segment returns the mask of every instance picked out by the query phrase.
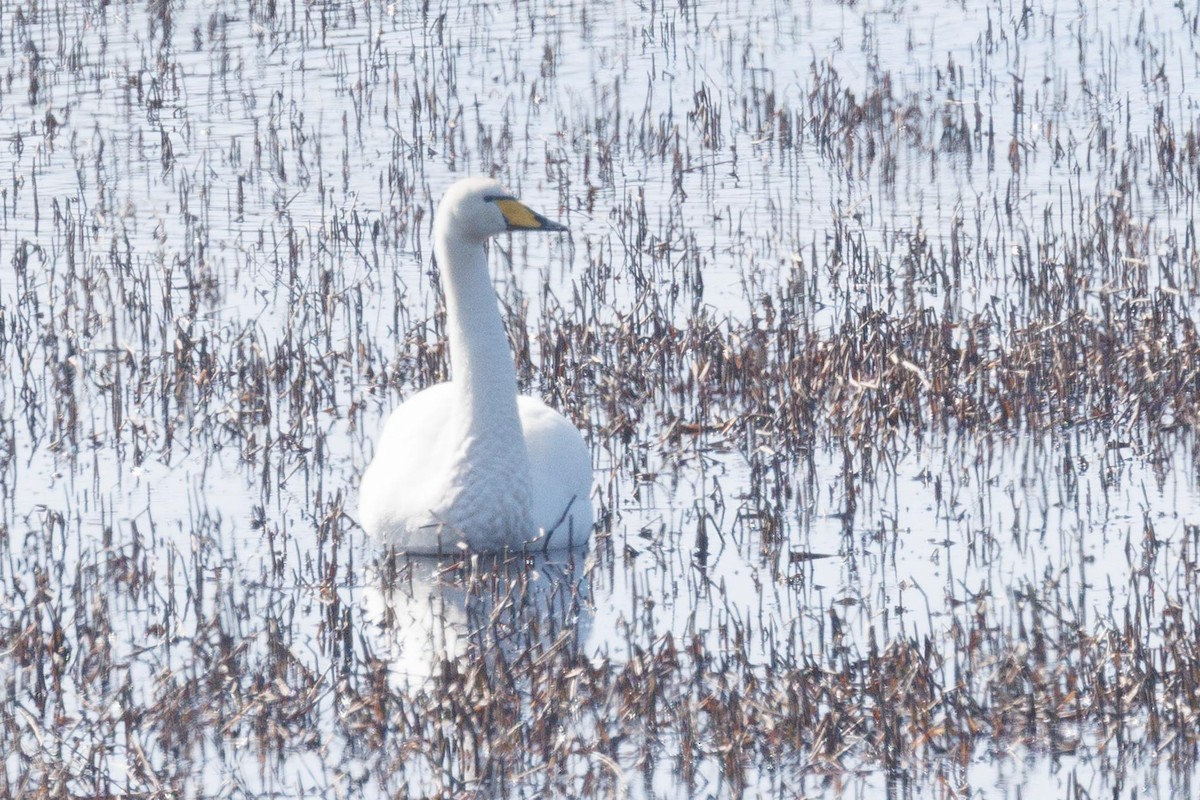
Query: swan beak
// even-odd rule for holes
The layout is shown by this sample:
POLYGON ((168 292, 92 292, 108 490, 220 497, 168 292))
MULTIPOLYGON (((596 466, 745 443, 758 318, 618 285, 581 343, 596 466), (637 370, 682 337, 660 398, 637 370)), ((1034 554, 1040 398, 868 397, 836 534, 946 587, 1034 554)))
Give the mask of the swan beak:
POLYGON ((516 199, 510 198, 499 198, 494 201, 506 219, 508 230, 517 230, 555 232, 568 231, 566 227, 543 216, 533 211, 516 199))

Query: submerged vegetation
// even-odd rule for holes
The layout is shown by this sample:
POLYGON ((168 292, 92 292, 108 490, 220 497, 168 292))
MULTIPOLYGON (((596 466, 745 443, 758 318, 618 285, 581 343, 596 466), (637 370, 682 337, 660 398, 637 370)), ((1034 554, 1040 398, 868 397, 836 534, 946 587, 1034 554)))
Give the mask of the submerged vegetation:
POLYGON ((1200 742, 1200 459, 1195 440, 1199 394, 1200 5, 1154 5, 763 3, 713 2, 599 6, 591 3, 0 5, 0 621, 0 795, 29 797, 722 796, 1189 796, 1200 742), (595 452, 599 527, 590 552, 455 562, 383 557, 353 519, 355 491, 382 419, 404 396, 447 376, 443 305, 429 242, 433 205, 462 174, 492 174, 572 229, 562 241, 499 239, 490 252, 522 384, 578 423, 595 452))

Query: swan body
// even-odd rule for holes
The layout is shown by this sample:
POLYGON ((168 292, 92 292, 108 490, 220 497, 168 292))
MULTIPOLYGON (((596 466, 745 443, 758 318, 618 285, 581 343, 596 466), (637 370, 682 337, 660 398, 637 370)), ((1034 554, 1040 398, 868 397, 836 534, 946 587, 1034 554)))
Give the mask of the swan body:
POLYGON ((488 271, 484 242, 506 230, 559 231, 566 229, 529 210, 494 180, 470 177, 454 184, 442 199, 434 218, 434 250, 445 290, 452 381, 430 386, 407 399, 390 415, 359 488, 359 516, 364 529, 394 549, 417 554, 563 548, 587 542, 593 525, 591 453, 579 431, 568 419, 536 397, 518 396, 514 363, 488 271))

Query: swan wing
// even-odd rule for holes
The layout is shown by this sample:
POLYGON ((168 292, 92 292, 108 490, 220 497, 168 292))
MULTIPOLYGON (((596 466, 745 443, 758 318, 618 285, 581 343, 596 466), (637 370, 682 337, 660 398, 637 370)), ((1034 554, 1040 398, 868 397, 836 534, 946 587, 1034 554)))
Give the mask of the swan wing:
POLYGON ((593 479, 591 453, 580 432, 570 420, 537 398, 529 396, 519 396, 518 407, 529 457, 531 484, 531 516, 534 528, 551 536, 547 548, 555 549, 578 545, 591 535, 593 516, 591 493, 593 479))
POLYGON ((439 503, 438 480, 444 481, 447 471, 445 463, 450 451, 445 438, 454 430, 452 415, 455 393, 451 382, 433 385, 411 396, 391 413, 378 441, 374 457, 363 476, 359 494, 360 525, 372 535, 393 544, 403 545, 412 537, 414 524, 420 524, 439 503))

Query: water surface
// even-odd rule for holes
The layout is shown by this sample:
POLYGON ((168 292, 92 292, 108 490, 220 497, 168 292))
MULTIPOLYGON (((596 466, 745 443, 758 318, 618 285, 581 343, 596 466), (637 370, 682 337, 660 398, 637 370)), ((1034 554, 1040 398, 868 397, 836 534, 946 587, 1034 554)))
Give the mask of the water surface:
POLYGON ((1195 773, 1197 477, 1195 450, 1199 9, 1153 3, 714 3, 577 3, 8 5, 0 10, 0 375, 0 558, 4 780, 10 791, 211 795, 804 796, 1096 794, 1186 796, 1195 773), (507 565, 384 564, 355 522, 356 485, 387 411, 447 370, 429 226, 441 191, 462 174, 494 174, 571 235, 497 240, 490 253, 524 382, 586 428, 595 453, 600 527, 589 551, 507 565))

